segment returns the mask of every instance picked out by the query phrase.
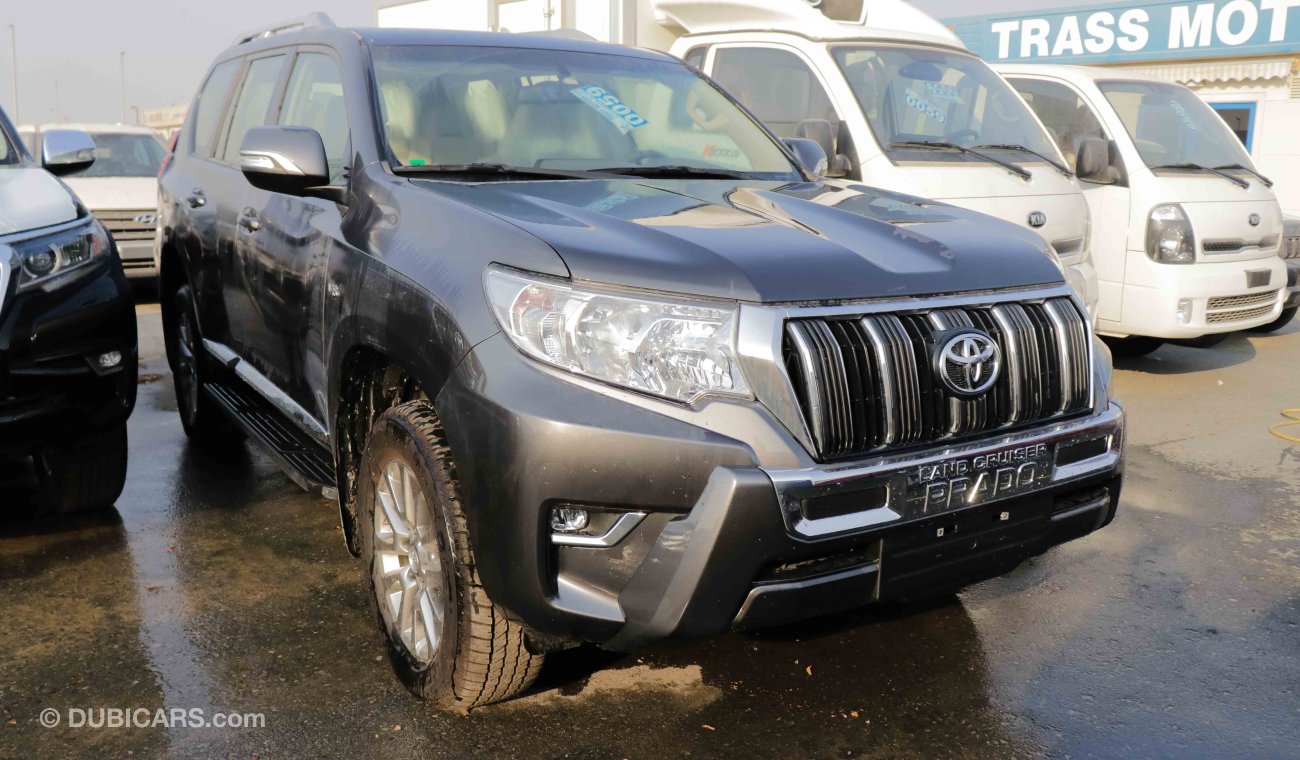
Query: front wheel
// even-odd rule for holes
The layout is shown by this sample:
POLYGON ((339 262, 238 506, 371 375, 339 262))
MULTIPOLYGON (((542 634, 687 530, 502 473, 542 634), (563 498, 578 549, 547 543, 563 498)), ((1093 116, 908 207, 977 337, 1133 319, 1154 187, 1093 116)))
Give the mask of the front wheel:
POLYGON ((171 323, 165 331, 166 348, 171 365, 178 412, 186 435, 197 445, 218 454, 243 440, 243 433, 224 414, 203 389, 209 373, 202 346, 192 291, 188 285, 183 285, 172 294, 171 323))
POLYGON ((1270 333, 1278 331, 1285 327, 1295 318, 1297 311, 1300 307, 1291 307, 1282 310, 1278 318, 1270 323, 1250 329, 1252 332, 1261 333, 1270 333))
POLYGON ((115 428, 87 439, 42 450, 35 455, 35 462, 44 506, 57 513, 70 514, 105 509, 112 506, 123 490, 127 471, 128 443, 126 422, 122 422, 115 428))
POLYGON ((385 640, 391 664, 400 680, 416 695, 434 702, 441 708, 462 710, 508 699, 533 684, 544 658, 528 651, 522 626, 507 619, 480 584, 452 459, 433 408, 426 402, 410 402, 385 411, 373 424, 361 462, 358 487, 362 557, 371 609, 385 640))

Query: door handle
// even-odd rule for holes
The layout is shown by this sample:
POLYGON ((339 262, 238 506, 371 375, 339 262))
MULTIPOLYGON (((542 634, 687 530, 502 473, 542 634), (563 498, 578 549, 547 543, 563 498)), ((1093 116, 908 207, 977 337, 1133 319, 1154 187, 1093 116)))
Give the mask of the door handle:
POLYGON ((262 227, 260 222, 253 213, 251 209, 247 209, 238 217, 238 225, 249 232, 256 232, 262 227))
POLYGON ((204 206, 206 203, 206 199, 202 190, 195 188, 192 192, 186 199, 188 204, 191 208, 196 208, 204 206))

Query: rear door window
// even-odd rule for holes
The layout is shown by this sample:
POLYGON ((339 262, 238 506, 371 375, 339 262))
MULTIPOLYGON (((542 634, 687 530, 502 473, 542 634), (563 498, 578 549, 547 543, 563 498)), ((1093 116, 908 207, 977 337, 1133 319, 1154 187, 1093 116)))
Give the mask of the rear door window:
POLYGON ((238 71, 242 60, 234 59, 220 64, 214 68, 202 89, 195 104, 195 129, 192 150, 192 154, 207 157, 211 155, 213 141, 215 137, 231 86, 238 71))
POLYGON ((220 159, 226 164, 237 165, 239 148, 247 131, 254 126, 265 124, 268 112, 285 58, 284 54, 256 59, 250 63, 237 99, 220 159))

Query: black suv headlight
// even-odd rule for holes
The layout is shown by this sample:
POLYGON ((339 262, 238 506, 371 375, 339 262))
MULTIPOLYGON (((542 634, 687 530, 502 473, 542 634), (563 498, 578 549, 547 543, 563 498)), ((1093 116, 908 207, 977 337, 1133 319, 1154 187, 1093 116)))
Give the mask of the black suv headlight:
POLYGON ((85 223, 60 231, 6 244, 12 252, 18 292, 44 287, 56 287, 72 280, 90 268, 92 264, 109 256, 110 236, 99 222, 90 217, 85 223))

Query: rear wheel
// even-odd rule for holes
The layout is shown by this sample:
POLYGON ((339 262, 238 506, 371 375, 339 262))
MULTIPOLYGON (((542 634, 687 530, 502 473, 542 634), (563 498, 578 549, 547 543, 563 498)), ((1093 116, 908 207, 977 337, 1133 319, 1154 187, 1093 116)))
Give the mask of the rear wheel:
POLYGON ((1252 332, 1261 333, 1271 333, 1280 330, 1288 325, 1296 316, 1299 307, 1291 307, 1282 310, 1278 318, 1272 322, 1265 325, 1259 326, 1251 329, 1252 332))
POLYGON ((36 454, 35 463, 40 485, 43 505, 53 512, 69 514, 110 508, 122 492, 126 477, 128 453, 127 425, 123 422, 111 430, 81 441, 44 449, 36 454))
POLYGON ((1118 358, 1134 358, 1148 355, 1158 349, 1165 342, 1161 339, 1141 336, 1133 336, 1120 339, 1109 338, 1105 340, 1113 355, 1118 358))
POLYGON ((435 413, 427 402, 410 402, 385 411, 371 428, 360 467, 358 488, 362 556, 372 611, 385 640, 391 662, 398 677, 413 693, 448 709, 466 709, 508 699, 532 685, 544 658, 528 651, 522 626, 507 619, 489 598, 479 581, 453 462, 435 413))
POLYGON ((209 374, 197 325, 196 312, 191 289, 185 284, 173 294, 171 312, 173 323, 165 332, 167 353, 172 367, 177 407, 184 430, 191 440, 202 447, 216 451, 243 441, 244 435, 203 390, 209 374))

